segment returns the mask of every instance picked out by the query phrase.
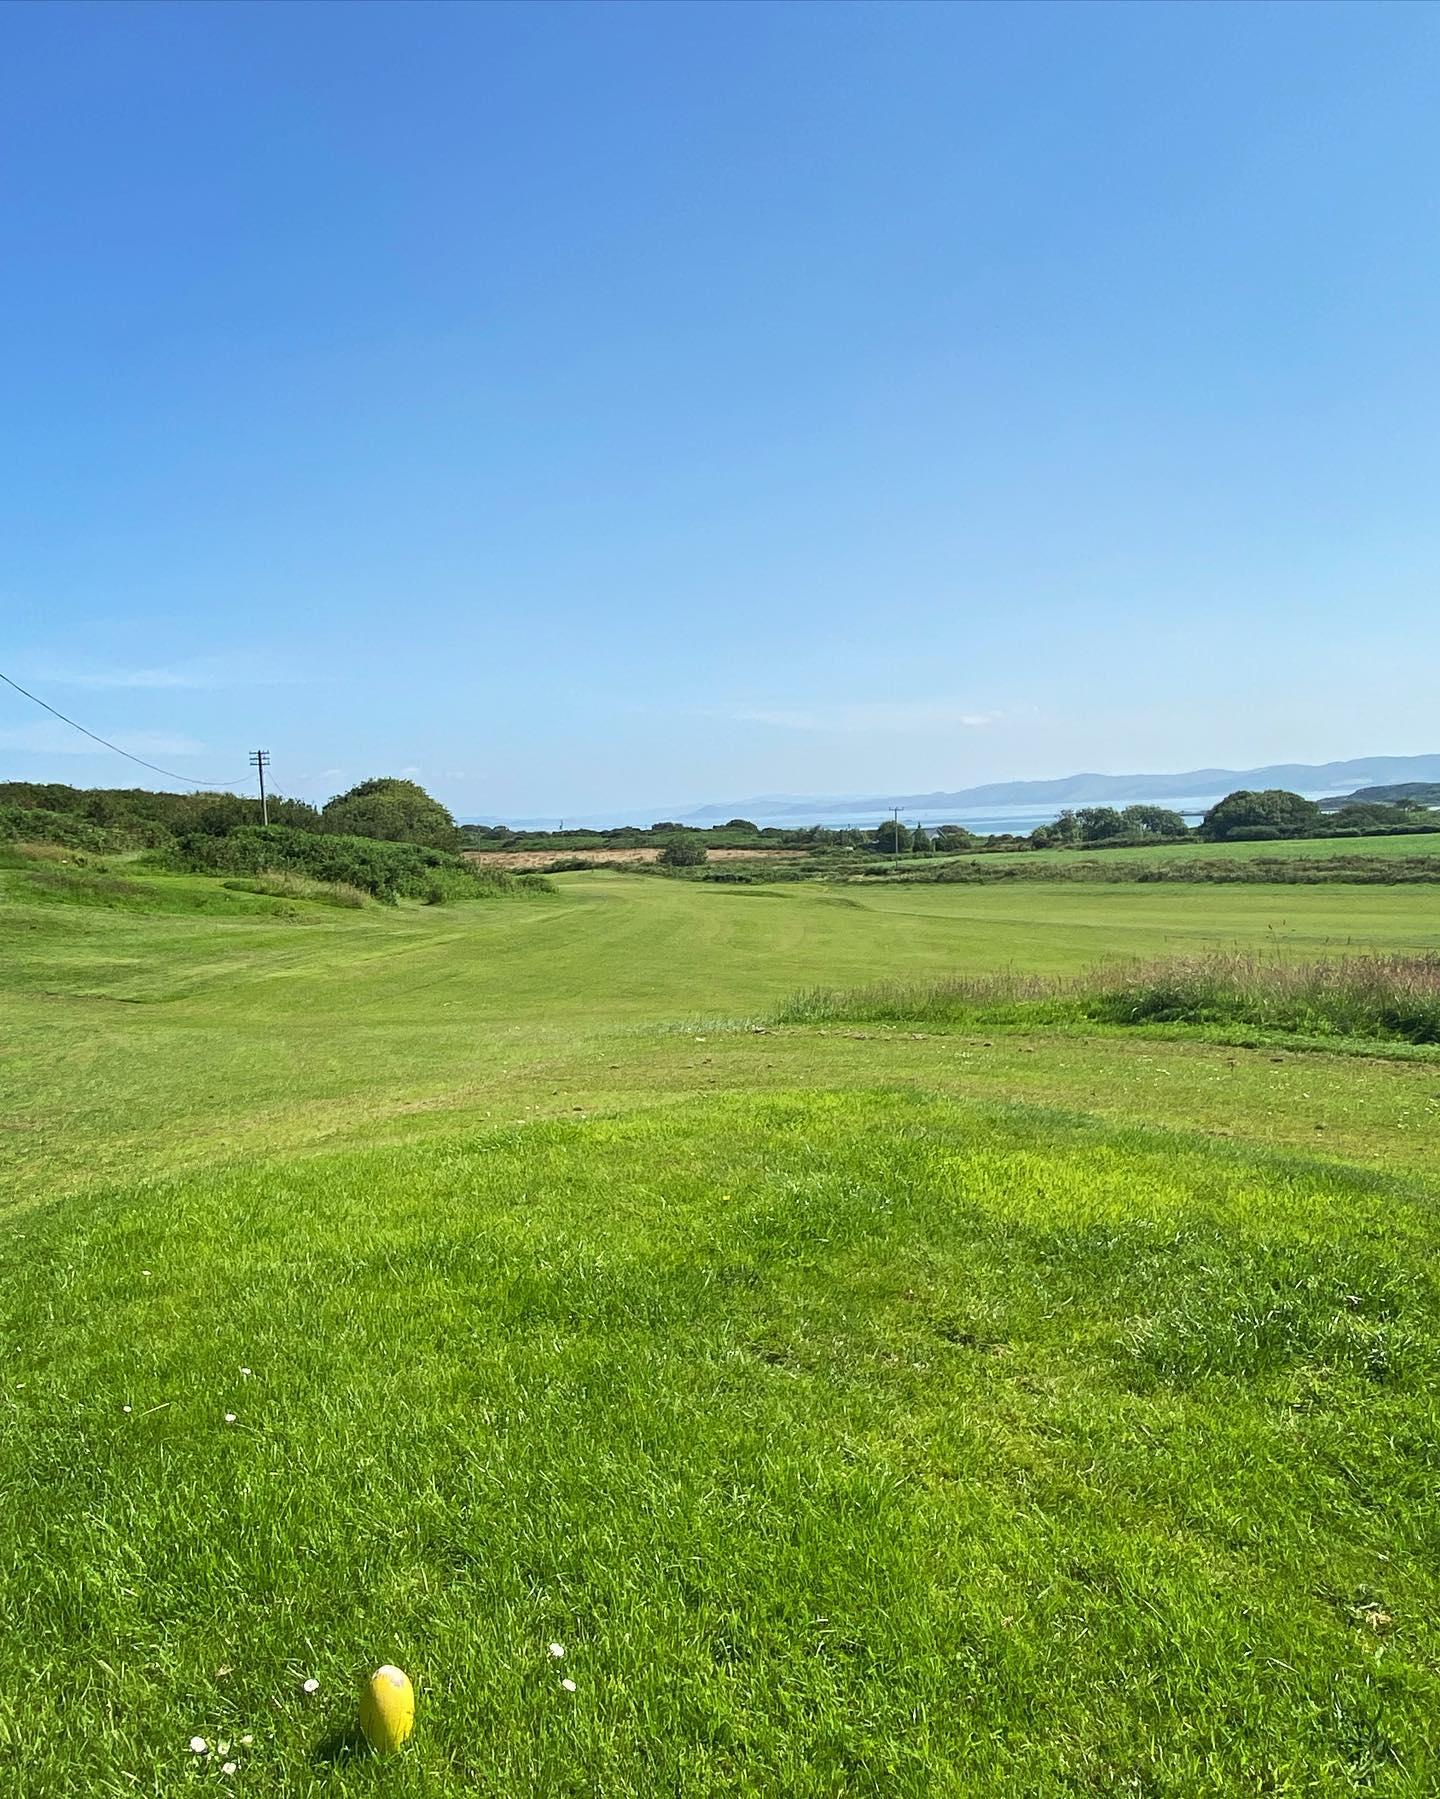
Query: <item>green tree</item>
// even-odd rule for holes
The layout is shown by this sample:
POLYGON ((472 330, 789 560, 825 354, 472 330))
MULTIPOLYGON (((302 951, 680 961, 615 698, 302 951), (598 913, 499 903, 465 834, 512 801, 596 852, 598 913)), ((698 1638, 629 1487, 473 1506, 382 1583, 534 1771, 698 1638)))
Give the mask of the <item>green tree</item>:
POLYGON ((708 859, 708 849, 693 837, 675 837, 663 846, 658 857, 659 864, 666 867, 685 868, 703 865, 708 859))
POLYGON ((1317 834, 1323 824, 1323 815, 1316 803, 1288 790, 1269 789, 1260 791, 1238 790, 1228 795, 1207 812, 1200 827, 1200 835, 1207 839, 1289 837, 1317 834))
POLYGON ((1153 805, 1135 804, 1123 808, 1120 815, 1126 835, 1139 836, 1176 837, 1188 834, 1188 828, 1182 815, 1174 810, 1153 805))
POLYGON ((328 801, 321 811, 322 826, 328 831, 386 841, 414 843, 440 849, 453 849, 460 840, 454 819, 447 809, 413 781, 399 778, 373 778, 328 801))
POLYGON ((1074 816, 1081 841, 1087 843, 1104 841, 1125 835, 1125 825, 1121 813, 1113 807, 1097 806, 1078 809, 1074 816))
POLYGON ((894 819, 887 819, 880 824, 875 834, 874 845, 877 851, 883 854, 894 854, 908 849, 910 845, 910 833, 908 827, 894 819))
POLYGON ((1056 820, 1049 824, 1038 827, 1030 834, 1029 840, 1035 848, 1068 847, 1080 841, 1080 829, 1075 812, 1067 808, 1061 812, 1056 820))
POLYGON ((939 827, 935 836, 935 845, 938 851, 950 853, 972 849, 978 840, 974 834, 967 829, 957 824, 947 824, 939 827))
POLYGON ((910 848, 912 854, 932 854, 932 841, 922 824, 918 824, 912 834, 910 848))

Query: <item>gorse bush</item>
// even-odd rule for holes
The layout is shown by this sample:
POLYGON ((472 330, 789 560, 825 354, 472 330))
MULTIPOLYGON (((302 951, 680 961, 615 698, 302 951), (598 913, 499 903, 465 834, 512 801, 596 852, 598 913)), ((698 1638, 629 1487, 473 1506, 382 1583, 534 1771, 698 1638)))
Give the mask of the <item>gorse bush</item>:
POLYGON ((708 860, 708 852, 704 844, 691 836, 677 838, 665 844, 658 856, 658 865, 668 868, 692 868, 702 866, 708 860))
POLYGON ((390 905, 405 897, 432 903, 550 890, 547 883, 535 877, 476 871, 454 854, 418 845, 312 832, 276 825, 243 827, 221 838, 194 832, 181 840, 170 858, 175 865, 189 871, 259 875, 295 874, 317 882, 345 884, 390 905))
POLYGON ((1352 956, 1305 962, 1238 954, 1219 954, 1105 966, 1075 977, 1054 977, 1007 972, 946 977, 928 982, 884 981, 849 990, 816 989, 793 996, 776 1014, 777 1023, 870 1022, 967 1024, 1088 1022, 1120 1026, 1167 1025, 1250 1027, 1260 1031, 1440 1044, 1440 954, 1352 956))
POLYGON ((99 851, 123 846, 115 842, 113 833, 96 826, 77 816, 59 814, 39 809, 15 806, 0 806, 0 841, 54 844, 82 850, 99 851))

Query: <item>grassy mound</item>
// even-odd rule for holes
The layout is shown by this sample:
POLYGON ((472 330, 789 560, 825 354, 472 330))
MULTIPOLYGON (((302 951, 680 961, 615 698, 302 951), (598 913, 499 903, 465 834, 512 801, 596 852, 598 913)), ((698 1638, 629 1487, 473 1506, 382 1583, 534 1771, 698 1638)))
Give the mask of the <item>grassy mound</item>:
POLYGON ((946 1024, 1094 1022, 1117 1025, 1178 1024, 1255 1027, 1261 1031, 1440 1044, 1440 953, 1364 955, 1295 962, 1233 951, 1105 966, 1076 977, 1014 973, 951 976, 921 982, 883 981, 848 990, 812 989, 793 997, 775 1014, 779 1023, 880 1022, 946 1024))
POLYGON ((1440 1598, 1433 1496, 1440 1348, 1434 1208, 1419 1188, 1067 1124, 1048 1115, 852 1093, 693 1104, 650 1114, 201 1173, 29 1214, 0 1250, 0 1617, 0 1755, 29 1792, 162 1793, 193 1785, 189 1738, 240 1742, 241 1781, 265 1793, 785 1794, 1412 1793, 1435 1790, 1440 1598), (355 1682, 386 1659, 415 1676, 422 1710, 412 1751, 390 1768, 350 1755, 355 1682))

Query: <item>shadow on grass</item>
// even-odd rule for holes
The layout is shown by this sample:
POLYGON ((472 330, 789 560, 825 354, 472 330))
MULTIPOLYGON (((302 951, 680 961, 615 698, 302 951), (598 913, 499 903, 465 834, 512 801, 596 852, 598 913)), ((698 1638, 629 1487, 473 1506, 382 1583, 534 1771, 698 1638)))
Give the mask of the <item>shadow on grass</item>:
POLYGON ((326 1765, 343 1765, 371 1755, 370 1747, 357 1722, 353 1719, 333 1729, 315 1745, 312 1758, 316 1763, 326 1765))

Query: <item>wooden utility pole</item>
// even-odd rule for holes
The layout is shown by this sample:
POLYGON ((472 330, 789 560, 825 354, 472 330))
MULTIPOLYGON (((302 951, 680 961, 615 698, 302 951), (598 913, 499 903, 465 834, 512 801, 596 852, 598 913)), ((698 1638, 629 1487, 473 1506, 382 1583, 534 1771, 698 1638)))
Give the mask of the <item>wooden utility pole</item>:
POLYGON ((251 751, 249 759, 250 765, 258 771, 259 789, 262 808, 262 822, 268 826, 268 802, 265 789, 265 771, 270 761, 270 753, 265 749, 251 751))

